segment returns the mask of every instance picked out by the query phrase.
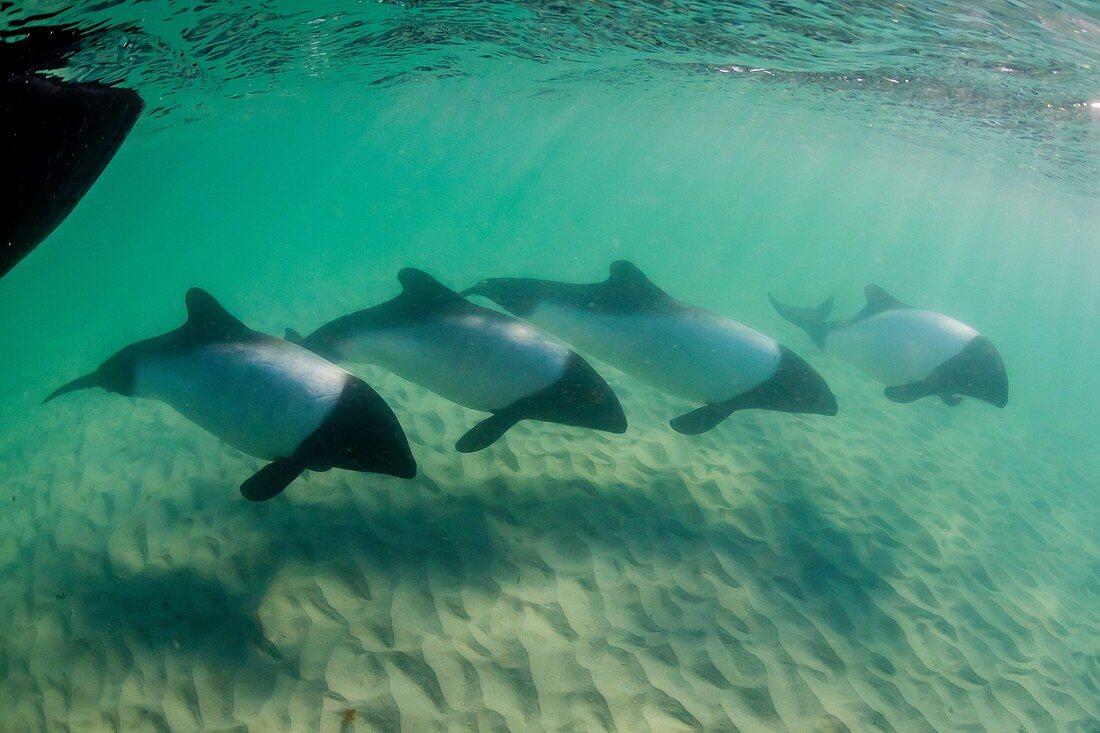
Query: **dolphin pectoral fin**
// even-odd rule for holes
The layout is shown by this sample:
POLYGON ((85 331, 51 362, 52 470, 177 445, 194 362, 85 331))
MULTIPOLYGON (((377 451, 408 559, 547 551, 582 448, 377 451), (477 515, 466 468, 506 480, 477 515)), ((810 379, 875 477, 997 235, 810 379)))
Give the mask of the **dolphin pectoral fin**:
POLYGON ((520 418, 509 412, 501 412, 494 414, 477 424, 458 440, 455 447, 460 453, 470 453, 479 451, 491 445, 501 438, 503 434, 518 422, 520 418))
POLYGON ((306 469, 305 465, 291 458, 282 458, 274 461, 265 466, 244 482, 240 487, 241 494, 249 501, 262 502, 273 498, 278 495, 306 469))
POLYGON ((714 404, 709 404, 675 418, 669 423, 673 430, 686 435, 696 435, 709 431, 727 418, 737 408, 729 402, 714 404))
POLYGON ((909 384, 887 387, 884 392, 885 396, 892 401, 898 403, 909 403, 930 395, 936 394, 936 391, 930 387, 926 381, 923 381, 909 384))
POLYGON ((947 405, 952 407, 956 407, 962 402, 962 398, 956 395, 946 394, 940 394, 939 396, 942 401, 947 405))

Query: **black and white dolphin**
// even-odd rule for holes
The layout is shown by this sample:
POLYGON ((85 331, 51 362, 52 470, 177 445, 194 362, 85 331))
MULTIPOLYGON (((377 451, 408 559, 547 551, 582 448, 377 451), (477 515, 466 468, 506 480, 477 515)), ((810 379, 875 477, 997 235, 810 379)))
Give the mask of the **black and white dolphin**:
POLYGON ((583 358, 555 339, 518 320, 470 302, 423 271, 407 267, 397 274, 403 289, 399 296, 376 306, 344 316, 326 324, 304 339, 290 330, 286 337, 333 361, 377 364, 458 404, 494 414, 471 429, 455 445, 460 452, 473 452, 491 445, 520 420, 530 419, 621 433, 628 427, 624 412, 612 389, 583 358))
POLYGON ((971 327, 953 318, 933 311, 907 306, 876 285, 865 287, 866 305, 859 313, 845 320, 828 322, 833 302, 832 296, 815 308, 800 308, 784 305, 769 294, 770 301, 782 317, 806 331, 817 346, 851 363, 885 386, 885 396, 894 402, 907 403, 928 396, 938 396, 950 406, 958 405, 962 396, 970 396, 1003 408, 1008 401, 1008 380, 1003 360, 991 342, 971 327))
POLYGON ((140 95, 133 90, 91 81, 73 82, 47 72, 68 65, 70 57, 106 30, 102 27, 81 29, 71 24, 0 29, 0 160, 3 168, 0 178, 0 278, 43 240, 63 221, 107 166, 145 107, 140 95))
POLYGON ((697 434, 711 429, 736 410, 755 408, 790 412, 835 415, 838 406, 824 379, 801 358, 772 339, 736 321, 674 300, 650 281, 636 266, 624 260, 611 264, 609 279, 601 283, 577 284, 524 278, 496 278, 484 280, 464 293, 488 297, 507 310, 560 337, 583 352, 588 353, 661 390, 704 405, 669 422, 678 433, 697 434))
POLYGON ((264 501, 277 495, 305 470, 324 471, 335 468, 413 478, 417 467, 400 423, 383 399, 365 382, 304 348, 252 330, 228 313, 209 293, 194 287, 186 293, 187 322, 169 333, 128 345, 104 362, 97 370, 57 389, 44 402, 68 392, 97 386, 122 395, 155 399, 165 402, 193 422, 247 454, 272 461, 241 485, 241 493, 249 500, 264 501))

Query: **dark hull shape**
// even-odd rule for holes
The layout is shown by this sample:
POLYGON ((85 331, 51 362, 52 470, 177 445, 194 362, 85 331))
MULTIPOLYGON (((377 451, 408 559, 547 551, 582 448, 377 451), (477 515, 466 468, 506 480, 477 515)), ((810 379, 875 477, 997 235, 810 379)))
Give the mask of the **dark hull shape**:
POLYGON ((7 273, 65 219, 107 166, 140 115, 145 104, 136 91, 95 83, 73 83, 40 73, 39 69, 62 66, 84 36, 70 29, 35 29, 20 40, 4 43, 0 52, 0 157, 4 168, 0 183, 0 277, 7 273))

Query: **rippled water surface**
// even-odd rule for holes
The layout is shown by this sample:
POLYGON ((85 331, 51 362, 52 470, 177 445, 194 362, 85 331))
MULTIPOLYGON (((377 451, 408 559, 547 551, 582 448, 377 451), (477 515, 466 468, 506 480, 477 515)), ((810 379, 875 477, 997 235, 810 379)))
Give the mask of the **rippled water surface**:
POLYGON ((578 83, 594 82, 638 94, 698 93, 732 95, 756 85, 779 88, 802 103, 889 126, 894 134, 927 136, 946 126, 957 145, 980 139, 1013 149, 1007 158, 1094 193, 1100 176, 1096 156, 1096 101, 1100 91, 1100 13, 1092 2, 863 3, 761 2, 744 3, 612 2, 356 2, 328 13, 303 3, 275 2, 127 2, 8 4, 9 25, 43 21, 104 22, 118 29, 80 59, 75 75, 129 81, 154 101, 150 116, 167 116, 172 125, 213 113, 224 101, 262 94, 295 94, 320 81, 349 99, 361 100, 376 87, 507 71, 507 82, 519 96, 565 93, 578 83))

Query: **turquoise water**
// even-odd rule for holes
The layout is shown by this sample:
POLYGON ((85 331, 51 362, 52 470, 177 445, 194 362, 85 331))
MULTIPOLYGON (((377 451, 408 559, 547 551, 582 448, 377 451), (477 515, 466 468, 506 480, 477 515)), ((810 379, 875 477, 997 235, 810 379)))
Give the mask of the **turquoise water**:
POLYGON ((354 4, 326 15, 282 1, 236 6, 124 3, 62 10, 61 19, 135 24, 81 57, 70 76, 120 79, 144 94, 148 110, 102 177, 63 225, 0 283, 0 498, 12 503, 0 525, 1 729, 8 730, 539 730, 1097 730, 1100 725, 1100 468, 1095 414, 1100 410, 1100 15, 1093 3, 748 5, 734 11, 703 4, 354 4), (732 317, 776 338, 812 362, 832 385, 841 407, 837 419, 739 413, 700 444, 668 431, 664 398, 608 368, 633 425, 622 440, 531 426, 482 455, 461 458, 449 448, 474 417, 377 371, 360 371, 394 406, 418 452, 423 475, 410 485, 333 471, 290 489, 274 508, 247 506, 235 489, 256 464, 158 406, 89 391, 43 408, 41 398, 126 344, 182 323, 185 289, 201 285, 257 330, 305 329, 395 295, 400 267, 419 266, 458 290, 491 275, 598 281, 614 259, 631 259, 672 296, 732 317), (859 310, 866 283, 975 326, 998 346, 1012 387, 1004 412, 979 403, 894 405, 851 366, 823 354, 768 306, 767 292, 807 305, 834 293, 840 318, 859 310), (165 597, 175 610, 139 614, 165 597))

